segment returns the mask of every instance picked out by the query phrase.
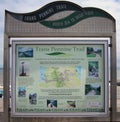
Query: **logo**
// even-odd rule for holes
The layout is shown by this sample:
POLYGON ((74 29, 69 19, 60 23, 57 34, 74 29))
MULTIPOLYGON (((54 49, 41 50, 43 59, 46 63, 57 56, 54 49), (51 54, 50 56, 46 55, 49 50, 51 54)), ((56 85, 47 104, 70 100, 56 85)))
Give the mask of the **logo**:
POLYGON ((65 1, 58 1, 50 3, 38 10, 30 13, 21 14, 9 12, 11 15, 12 16, 18 20, 28 23, 34 23, 38 22, 43 25, 49 28, 56 29, 63 29, 72 26, 85 19, 92 17, 101 17, 111 19, 113 21, 115 21, 113 17, 109 14, 103 10, 96 8, 89 7, 83 8, 79 6, 78 5, 71 2, 65 1), (49 17, 51 17, 56 14, 59 14, 61 12, 68 12, 66 11, 71 11, 71 13, 69 15, 62 17, 62 15, 60 19, 53 20, 49 20, 49 17))

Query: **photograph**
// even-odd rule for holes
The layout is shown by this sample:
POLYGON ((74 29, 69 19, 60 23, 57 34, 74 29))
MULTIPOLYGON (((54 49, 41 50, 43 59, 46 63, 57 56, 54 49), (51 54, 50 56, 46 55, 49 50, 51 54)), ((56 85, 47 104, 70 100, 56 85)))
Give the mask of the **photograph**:
POLYGON ((57 100, 47 100, 47 107, 50 108, 57 108, 57 100))
POLYGON ((26 88, 24 87, 18 87, 18 97, 26 97, 26 88))
POLYGON ((29 96, 29 103, 35 105, 37 104, 37 93, 30 93, 29 96))
POLYGON ((89 61, 88 64, 88 76, 91 77, 95 77, 93 78, 99 77, 99 65, 98 61, 89 61))
POLYGON ((76 101, 67 101, 67 107, 70 108, 75 108, 76 106, 76 101))
POLYGON ((82 67, 78 65, 78 66, 75 67, 77 74, 80 80, 82 76, 82 67))
POLYGON ((29 76, 29 63, 27 62, 21 61, 19 65, 19 76, 29 76))
POLYGON ((101 88, 100 84, 86 84, 85 87, 85 95, 92 96, 97 95, 101 95, 101 88))
POLYGON ((39 70, 40 76, 40 82, 47 82, 46 71, 47 71, 47 67, 43 66, 40 66, 39 70))
POLYGON ((102 57, 102 50, 98 48, 92 47, 87 47, 87 57, 102 57))
POLYGON ((21 58, 32 58, 33 56, 33 48, 29 47, 18 47, 18 57, 21 58))

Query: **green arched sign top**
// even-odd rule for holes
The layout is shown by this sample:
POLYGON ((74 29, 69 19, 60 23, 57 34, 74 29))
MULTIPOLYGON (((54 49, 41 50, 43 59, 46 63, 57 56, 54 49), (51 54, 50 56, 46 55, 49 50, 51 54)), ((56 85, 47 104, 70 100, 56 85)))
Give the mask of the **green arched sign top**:
POLYGON ((9 14, 18 20, 29 23, 33 23, 38 22, 43 25, 49 28, 57 29, 66 28, 74 25, 82 20, 92 17, 100 17, 107 18, 113 21, 115 21, 115 19, 108 13, 103 10, 96 8, 89 7, 83 8, 79 6, 78 5, 71 2, 65 1, 58 1, 50 3, 38 10, 30 13, 25 13, 21 14, 10 12, 8 11, 9 14), (73 11, 73 13, 69 15, 58 20, 49 20, 49 17, 57 13, 61 12, 64 11, 73 11))

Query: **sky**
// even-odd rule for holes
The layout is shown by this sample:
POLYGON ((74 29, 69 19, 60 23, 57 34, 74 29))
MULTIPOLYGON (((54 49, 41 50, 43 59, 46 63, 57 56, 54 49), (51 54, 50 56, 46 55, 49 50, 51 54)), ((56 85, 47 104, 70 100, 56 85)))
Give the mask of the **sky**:
MULTIPOLYGON (((5 10, 8 10, 12 12, 19 13, 25 13, 34 11, 39 9, 45 5, 49 3, 55 1, 53 0, 0 0, 0 67, 3 67, 3 49, 4 42, 3 44, 4 38, 4 20, 5 10)), ((113 16, 116 20, 116 32, 117 48, 117 67, 120 67, 120 36, 120 0, 68 0, 70 1, 77 4, 82 7, 96 7, 104 10, 113 16)), ((56 1, 58 0, 54 0, 56 1)))

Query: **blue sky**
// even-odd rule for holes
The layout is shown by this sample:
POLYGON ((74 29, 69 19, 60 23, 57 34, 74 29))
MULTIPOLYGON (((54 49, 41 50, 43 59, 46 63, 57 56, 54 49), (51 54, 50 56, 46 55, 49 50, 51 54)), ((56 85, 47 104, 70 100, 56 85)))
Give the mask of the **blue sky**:
MULTIPOLYGON (((53 0, 23 0, 25 1, 19 0, 0 0, 0 58, 1 56, 0 61, 0 67, 4 66, 3 65, 3 48, 4 32, 4 17, 5 9, 16 13, 25 13, 34 11, 51 2, 53 2, 53 0)), ((120 62, 119 64, 120 60, 120 0, 68 0, 75 3, 82 7, 96 7, 104 10, 113 16, 116 20, 116 24, 117 34, 116 32, 117 40, 117 66, 120 67, 120 62)))

